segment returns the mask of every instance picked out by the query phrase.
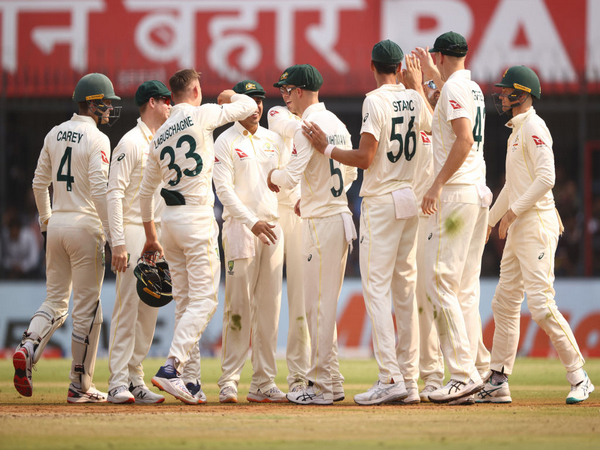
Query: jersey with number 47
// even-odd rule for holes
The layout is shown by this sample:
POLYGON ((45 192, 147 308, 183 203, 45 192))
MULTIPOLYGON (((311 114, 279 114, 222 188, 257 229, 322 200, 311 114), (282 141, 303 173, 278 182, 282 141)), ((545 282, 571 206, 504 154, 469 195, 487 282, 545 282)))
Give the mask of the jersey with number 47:
POLYGON ((486 168, 483 155, 485 122, 485 103, 483 94, 478 84, 471 80, 471 72, 467 70, 458 70, 451 75, 443 86, 433 117, 432 135, 433 139, 434 173, 436 177, 445 163, 456 138, 452 125, 453 120, 461 118, 469 118, 474 141, 471 149, 464 163, 451 177, 446 184, 456 184, 471 185, 486 184, 486 168))
POLYGON ((169 118, 156 132, 150 146, 146 172, 143 177, 140 193, 142 204, 142 220, 146 222, 153 219, 144 208, 143 200, 151 197, 161 181, 165 183, 165 189, 177 191, 184 196, 186 205, 203 205, 214 206, 214 196, 212 188, 213 171, 215 155, 214 153, 213 130, 232 121, 243 120, 256 109, 256 102, 246 95, 237 94, 232 96, 232 103, 223 105, 207 104, 196 107, 186 103, 180 103, 173 107, 169 118))
POLYGON ((33 181, 33 188, 41 223, 45 223, 53 216, 52 223, 57 222, 89 228, 96 229, 102 224, 105 230, 108 230, 108 219, 106 205, 106 198, 110 151, 110 143, 108 137, 98 129, 93 118, 74 114, 71 119, 53 128, 46 136, 38 161, 33 181), (53 188, 53 197, 52 208, 50 205, 49 186, 52 182, 53 188), (56 215, 56 213, 72 213, 66 214, 56 215))
POLYGON ((431 115, 422 97, 414 90, 405 88, 403 84, 394 85, 386 84, 368 93, 363 104, 363 122, 360 133, 371 133, 378 142, 378 147, 371 166, 363 174, 363 181, 360 196, 372 196, 383 195, 402 188, 412 186, 415 173, 417 144, 421 131, 431 131, 431 115))

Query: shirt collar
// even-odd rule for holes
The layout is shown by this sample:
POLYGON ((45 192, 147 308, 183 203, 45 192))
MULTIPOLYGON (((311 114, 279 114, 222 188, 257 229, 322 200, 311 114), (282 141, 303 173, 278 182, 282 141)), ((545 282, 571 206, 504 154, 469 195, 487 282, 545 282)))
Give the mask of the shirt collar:
POLYGON ((93 118, 89 116, 81 115, 74 113, 71 120, 76 121, 89 123, 95 126, 97 126, 96 122, 93 118))
POLYGON ((454 78, 465 78, 470 80, 471 78, 471 71, 466 69, 462 69, 464 70, 459 70, 451 74, 447 81, 449 81, 454 78))
POLYGON ((535 114, 535 110, 532 106, 529 110, 514 117, 506 123, 506 126, 510 128, 515 128, 520 127, 523 123, 529 119, 531 115, 535 114))
POLYGON ((264 135, 265 129, 259 125, 256 131, 253 135, 244 127, 241 125, 239 121, 236 121, 233 126, 236 131, 241 135, 248 138, 252 137, 256 139, 260 139, 265 136, 264 135))
POLYGON ((325 106, 323 102, 319 102, 311 105, 306 109, 302 115, 302 119, 306 119, 309 115, 315 112, 322 111, 326 110, 325 106))
POLYGON ((148 143, 152 140, 153 136, 147 125, 142 121, 141 117, 137 118, 138 127, 141 129, 142 133, 148 142, 148 143))
POLYGON ((384 90, 388 91, 397 92, 406 91, 406 87, 401 83, 397 83, 399 84, 385 84, 374 90, 367 93, 366 96, 368 96, 380 90, 384 90))

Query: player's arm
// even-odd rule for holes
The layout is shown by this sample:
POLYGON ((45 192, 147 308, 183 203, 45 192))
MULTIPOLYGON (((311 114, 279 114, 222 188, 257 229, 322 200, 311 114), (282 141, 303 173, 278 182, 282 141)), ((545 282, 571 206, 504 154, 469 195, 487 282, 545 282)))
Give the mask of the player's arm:
POLYGON ((486 240, 486 244, 492 230, 509 209, 509 200, 508 189, 505 183, 500 193, 494 204, 490 210, 488 221, 488 228, 486 240))
POLYGON ((101 221, 106 237, 107 242, 112 246, 109 228, 107 205, 107 189, 109 165, 108 160, 110 153, 110 142, 107 136, 102 134, 92 143, 88 161, 88 174, 90 186, 90 194, 98 215, 101 221))
POLYGON ((155 153, 151 149, 147 160, 139 193, 141 214, 146 237, 146 241, 142 253, 158 251, 162 257, 164 252, 159 242, 154 221, 154 195, 161 181, 161 175, 160 166, 155 153))
POLYGON ((301 129, 297 129, 294 138, 294 142, 296 146, 297 155, 291 158, 288 164, 282 169, 275 169, 269 172, 267 179, 269 186, 274 185, 286 189, 290 189, 296 186, 300 181, 301 177, 305 170, 313 154, 314 149, 309 140, 302 135, 301 129))
POLYGON ((270 109, 267 115, 268 123, 268 129, 278 134, 285 139, 293 139, 295 132, 301 124, 301 119, 297 116, 293 114, 285 107, 279 106, 275 106, 270 109))
POLYGON ((44 140, 44 145, 39 156, 32 184, 35 200, 39 215, 40 227, 42 234, 46 233, 48 222, 52 214, 51 204, 49 192, 49 187, 52 181, 52 168, 48 145, 49 133, 44 140))
MULTIPOLYGON (((403 83, 407 89, 411 89, 417 92, 424 101, 424 109, 428 111, 430 115, 433 114, 433 109, 428 100, 423 88, 423 74, 421 70, 420 60, 416 56, 406 55, 405 60, 406 67, 397 78, 401 78, 403 83)), ((430 131, 430 127, 429 129, 424 129, 424 131, 430 131)))
POLYGON ((430 215, 437 211, 437 202, 441 194, 442 188, 447 182, 460 168, 467 158, 474 142, 470 118, 460 117, 452 120, 452 126, 456 139, 449 153, 445 163, 429 189, 424 195, 421 207, 424 213, 430 215))
POLYGON ((211 117, 207 125, 209 129, 215 129, 228 123, 245 119, 255 111, 257 107, 256 101, 244 94, 237 94, 232 90, 225 90, 218 95, 218 105, 212 104, 203 105, 198 108, 203 111, 211 111, 211 117))
POLYGON ((109 175, 107 198, 107 202, 109 226, 112 243, 111 249, 112 257, 111 265, 114 271, 119 272, 125 272, 127 267, 127 255, 123 224, 123 200, 125 196, 125 191, 131 181, 131 173, 136 161, 139 160, 140 153, 133 143, 121 140, 114 150, 109 175))

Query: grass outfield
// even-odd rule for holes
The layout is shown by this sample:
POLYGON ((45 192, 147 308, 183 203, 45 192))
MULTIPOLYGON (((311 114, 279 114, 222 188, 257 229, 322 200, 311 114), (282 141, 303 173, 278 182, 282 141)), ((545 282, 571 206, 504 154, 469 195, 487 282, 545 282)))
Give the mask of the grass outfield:
MULTIPOLYGON (((246 365, 239 388, 239 404, 219 405, 216 381, 220 373, 220 360, 202 359, 204 387, 209 401, 206 405, 187 406, 169 396, 164 404, 147 406, 102 404, 90 405, 66 405, 70 361, 66 360, 42 360, 33 374, 34 392, 31 398, 20 397, 12 385, 13 371, 11 360, 0 360, 0 449, 145 449, 207 449, 274 448, 297 449, 315 448, 342 449, 388 448, 501 449, 600 449, 600 358, 587 361, 586 370, 599 387, 585 403, 566 406, 565 399, 569 389, 562 366, 558 360, 518 359, 510 384, 513 403, 509 405, 483 405, 461 406, 433 405, 359 407, 352 402, 353 395, 367 389, 377 377, 375 360, 341 360, 340 365, 345 378, 346 400, 333 406, 309 407, 287 404, 248 404, 245 400, 250 380, 250 360, 246 365)), ((97 388, 107 390, 108 365, 106 360, 98 360, 95 377, 97 388)), ((147 384, 163 360, 146 361, 147 384)), ((279 361, 278 386, 285 389, 285 361, 279 361)))

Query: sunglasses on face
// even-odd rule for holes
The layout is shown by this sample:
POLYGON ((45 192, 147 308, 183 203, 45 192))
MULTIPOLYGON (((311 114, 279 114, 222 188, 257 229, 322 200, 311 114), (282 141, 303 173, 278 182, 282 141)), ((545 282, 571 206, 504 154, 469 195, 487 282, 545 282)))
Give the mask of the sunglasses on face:
POLYGON ((432 80, 430 80, 424 83, 424 85, 425 85, 431 89, 433 90, 437 90, 437 87, 434 81, 432 80))
POLYGON ((161 96, 154 99, 159 100, 163 100, 167 106, 171 104, 171 97, 163 96, 161 96))
POLYGON ((302 88, 306 86, 295 86, 297 87, 291 86, 293 87, 280 87, 279 90, 282 96, 283 95, 290 95, 291 91, 292 91, 298 88, 302 88))

